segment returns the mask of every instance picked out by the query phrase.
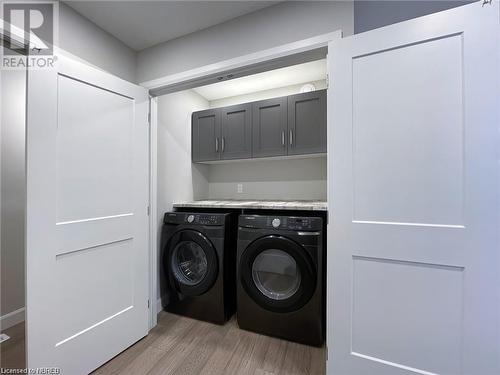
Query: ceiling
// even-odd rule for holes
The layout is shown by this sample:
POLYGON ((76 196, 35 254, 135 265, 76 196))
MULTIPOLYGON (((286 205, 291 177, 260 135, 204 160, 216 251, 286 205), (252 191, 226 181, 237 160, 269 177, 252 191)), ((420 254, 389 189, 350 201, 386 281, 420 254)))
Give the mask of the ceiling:
POLYGON ((69 0, 65 3, 134 50, 138 51, 169 40, 183 36, 261 9, 279 3, 280 1, 149 1, 73 1, 69 0))
POLYGON ((310 82, 326 80, 326 59, 319 60, 291 66, 243 77, 195 88, 193 90, 209 101, 242 95, 299 84, 310 82))

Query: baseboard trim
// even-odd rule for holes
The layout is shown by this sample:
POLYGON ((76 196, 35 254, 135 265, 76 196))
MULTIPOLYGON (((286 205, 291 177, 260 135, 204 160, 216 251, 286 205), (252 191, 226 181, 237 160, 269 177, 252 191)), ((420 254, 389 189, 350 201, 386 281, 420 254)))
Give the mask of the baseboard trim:
POLYGON ((24 321, 25 319, 25 307, 21 308, 6 314, 0 317, 0 326, 2 331, 24 321))

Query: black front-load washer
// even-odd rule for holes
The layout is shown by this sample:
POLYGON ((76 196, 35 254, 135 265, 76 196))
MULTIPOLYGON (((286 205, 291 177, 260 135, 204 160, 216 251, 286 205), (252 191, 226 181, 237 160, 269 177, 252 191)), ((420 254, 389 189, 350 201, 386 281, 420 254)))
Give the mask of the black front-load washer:
POLYGON ((236 258, 235 239, 231 224, 231 213, 213 213, 167 212, 164 217, 164 223, 162 233, 162 272, 161 283, 162 305, 166 311, 201 320, 222 324, 230 318, 235 310, 235 262, 236 258))
POLYGON ((265 216, 257 215, 240 215, 238 232, 237 279, 237 321, 241 328, 310 345, 321 346, 324 340, 323 322, 324 322, 322 261, 323 257, 323 222, 321 217, 265 216))

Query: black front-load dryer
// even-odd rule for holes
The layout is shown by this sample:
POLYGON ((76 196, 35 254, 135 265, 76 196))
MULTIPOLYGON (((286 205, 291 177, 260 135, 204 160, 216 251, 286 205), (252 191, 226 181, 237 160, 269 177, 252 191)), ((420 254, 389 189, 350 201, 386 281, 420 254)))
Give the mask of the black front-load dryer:
POLYGON ((236 256, 234 236, 231 230, 231 214, 222 213, 169 212, 165 214, 162 235, 162 273, 161 282, 162 304, 165 310, 173 313, 219 324, 226 322, 233 315, 235 308, 235 261, 236 256))
POLYGON ((324 340, 323 327, 324 322, 322 261, 323 257, 323 223, 321 217, 307 217, 240 215, 238 232, 237 279, 237 320, 240 328, 293 341, 316 346, 322 346, 324 340))

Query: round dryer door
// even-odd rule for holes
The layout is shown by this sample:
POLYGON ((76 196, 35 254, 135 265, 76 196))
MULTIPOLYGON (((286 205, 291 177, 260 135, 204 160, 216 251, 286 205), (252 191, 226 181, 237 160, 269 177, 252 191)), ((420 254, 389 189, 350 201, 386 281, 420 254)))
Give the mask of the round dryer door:
POLYGON ((240 258, 240 280, 245 290, 252 299, 263 308, 275 312, 289 312, 299 309, 308 302, 314 293, 316 285, 316 268, 306 250, 294 241, 282 236, 269 235, 256 240, 247 247, 240 258))
POLYGON ((174 234, 167 245, 168 256, 164 258, 164 266, 170 276, 170 280, 181 294, 189 296, 194 296, 202 294, 209 290, 216 280, 218 273, 218 259, 215 248, 208 238, 198 231, 190 229, 185 229, 174 234))

